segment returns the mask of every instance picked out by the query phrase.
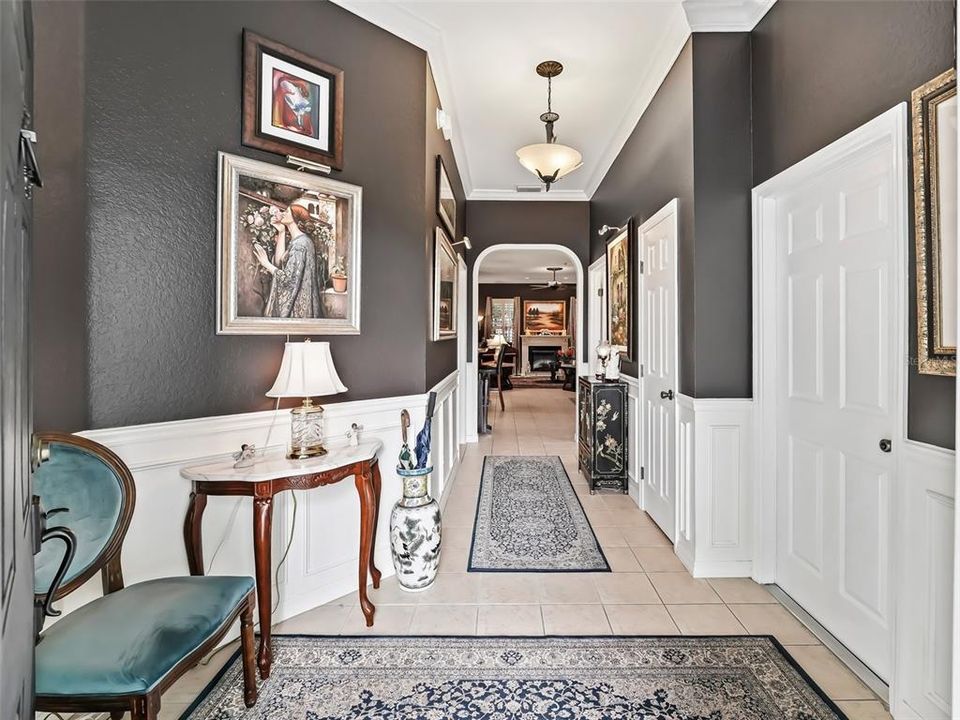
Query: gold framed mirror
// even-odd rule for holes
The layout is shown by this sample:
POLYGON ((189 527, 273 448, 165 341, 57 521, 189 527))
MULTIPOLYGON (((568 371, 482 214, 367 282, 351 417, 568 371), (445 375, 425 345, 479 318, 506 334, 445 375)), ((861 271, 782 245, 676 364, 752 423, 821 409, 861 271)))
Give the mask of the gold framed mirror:
POLYGON ((912 92, 912 139, 914 182, 914 216, 917 284, 917 363, 920 374, 956 376, 957 318, 957 88, 955 69, 950 69, 912 92))

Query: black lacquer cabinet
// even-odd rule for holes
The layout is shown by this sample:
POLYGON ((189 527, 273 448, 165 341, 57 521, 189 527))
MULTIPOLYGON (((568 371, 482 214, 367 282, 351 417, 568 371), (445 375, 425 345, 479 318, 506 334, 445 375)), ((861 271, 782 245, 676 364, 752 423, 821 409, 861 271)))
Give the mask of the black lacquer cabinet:
POLYGON ((579 469, 587 477, 592 495, 598 489, 614 489, 626 494, 628 490, 628 392, 627 385, 620 381, 601 381, 589 376, 579 377, 578 390, 579 435, 579 469))

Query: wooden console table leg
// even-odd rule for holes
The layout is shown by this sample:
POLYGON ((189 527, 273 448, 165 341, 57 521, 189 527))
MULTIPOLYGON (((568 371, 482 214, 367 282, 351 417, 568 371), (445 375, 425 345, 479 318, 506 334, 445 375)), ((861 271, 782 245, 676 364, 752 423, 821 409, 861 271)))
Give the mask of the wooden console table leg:
POLYGON ((374 505, 372 535, 370 546, 370 553, 369 557, 370 569, 374 588, 380 588, 381 573, 375 564, 375 549, 380 506, 381 486, 381 477, 379 469, 379 463, 375 460, 372 465, 370 472, 372 487, 374 505))
POLYGON ((360 531, 359 576, 359 601, 368 627, 372 627, 375 608, 372 602, 368 599, 366 586, 369 574, 369 568, 372 549, 372 533, 374 522, 373 512, 374 508, 373 488, 367 470, 365 469, 355 475, 355 482, 360 500, 360 514, 361 526, 360 531))
POLYGON ((190 501, 184 523, 183 533, 189 569, 191 574, 195 576, 204 574, 204 568, 202 544, 202 518, 207 502, 207 495, 202 493, 191 492, 190 501))
POLYGON ((272 497, 254 497, 253 534, 258 613, 260 628, 260 639, 257 660, 261 678, 265 680, 269 677, 272 663, 271 635, 272 593, 271 564, 272 510, 272 497))

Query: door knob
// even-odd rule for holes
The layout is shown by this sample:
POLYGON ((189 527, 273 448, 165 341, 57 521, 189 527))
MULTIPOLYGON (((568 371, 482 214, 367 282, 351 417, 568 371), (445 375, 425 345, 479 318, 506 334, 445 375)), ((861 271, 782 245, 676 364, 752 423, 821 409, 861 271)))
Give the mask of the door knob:
POLYGON ((879 443, 879 448, 885 453, 890 453, 892 449, 892 444, 891 440, 887 439, 881 439, 879 443))
POLYGON ((47 462, 50 457, 50 448, 49 443, 41 440, 35 433, 31 438, 31 471, 36 471, 42 463, 47 462))
POLYGON ((674 393, 672 389, 665 391, 661 391, 660 394, 661 399, 665 399, 672 400, 674 397, 674 393))

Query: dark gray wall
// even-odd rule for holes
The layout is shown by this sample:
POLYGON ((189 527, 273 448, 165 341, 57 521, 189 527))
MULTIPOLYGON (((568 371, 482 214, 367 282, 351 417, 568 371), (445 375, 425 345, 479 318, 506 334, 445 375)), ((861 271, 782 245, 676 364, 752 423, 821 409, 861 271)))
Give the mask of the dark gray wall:
POLYGON ((750 194, 752 186, 751 139, 750 37, 748 33, 698 33, 693 36, 694 172, 695 241, 694 246, 694 322, 692 330, 694 346, 693 391, 696 397, 750 397, 752 393, 752 240, 750 194))
MULTIPOLYGON (((471 239, 473 249, 467 255, 470 288, 472 284, 475 258, 487 247, 505 243, 519 243, 532 244, 543 243, 558 244, 569 248, 579 257, 585 273, 590 261, 590 210, 588 202, 542 201, 468 201, 466 211, 466 233, 471 239)), ((468 350, 472 358, 477 308, 471 308, 467 318, 472 317, 468 339, 468 350)))
POLYGON ((88 426, 88 392, 86 350, 85 271, 87 248, 84 222, 86 199, 84 190, 83 103, 84 93, 83 38, 84 7, 78 2, 37 2, 33 6, 36 52, 34 68, 35 93, 34 114, 39 140, 37 152, 45 186, 34 195, 34 282, 32 286, 34 403, 34 425, 37 430, 82 430, 88 426))
MULTIPOLYGON (((679 198, 679 234, 678 243, 680 286, 680 391, 694 395, 695 381, 695 350, 693 333, 686 330, 694 325, 694 161, 693 52, 692 43, 688 41, 592 198, 590 205, 590 259, 595 260, 605 253, 606 242, 613 234, 601 239, 597 233, 602 224, 622 225, 629 217, 641 222, 674 198, 679 198)), ((637 377, 636 297, 631 293, 632 336, 631 361, 622 361, 622 372, 637 377)), ((631 285, 636 288, 637 266, 636 251, 630 254, 631 285)))
MULTIPOLYGON (((753 62, 754 181, 760 183, 899 103, 910 100, 910 91, 954 65, 954 4, 950 2, 882 2, 860 1, 807 2, 779 0, 752 32, 753 62)), ((919 375, 911 361, 908 388, 908 433, 911 438, 950 448, 954 447, 955 401, 953 378, 919 375)), ((910 262, 910 357, 916 358, 915 295, 914 263, 910 262)))
MULTIPOLYGON (((78 58, 86 72, 84 112, 86 161, 86 264, 73 268, 71 294, 86 282, 85 301, 68 307, 65 322, 86 323, 87 354, 63 359, 74 366, 87 361, 89 427, 117 426, 265 409, 272 404, 263 394, 273 381, 282 351, 283 337, 215 336, 216 152, 221 150, 279 164, 283 158, 240 146, 241 33, 245 27, 345 69, 345 168, 333 177, 363 186, 361 336, 329 337, 339 372, 350 391, 330 401, 423 392, 426 387, 429 267, 424 261, 426 189, 434 180, 426 175, 426 56, 421 50, 327 2, 253 2, 88 2, 84 27, 77 29, 86 56, 78 58)), ((50 418, 66 417, 63 406, 42 409, 50 418)), ((40 291, 66 292, 43 283, 40 291)), ((447 360, 432 365, 438 375, 447 360)), ((56 392, 73 390, 61 384, 56 392)))
MULTIPOLYGON (((441 155, 457 201, 457 224, 455 236, 450 238, 452 242, 460 240, 464 234, 465 216, 465 198, 451 144, 436 127, 436 111, 440 103, 431 69, 426 63, 426 76, 425 129, 426 133, 425 174, 426 179, 425 192, 425 267, 432 267, 434 258, 435 228, 443 224, 436 211, 437 186, 436 181, 436 156, 441 155)), ((457 368, 457 339, 428 341, 426 349, 426 365, 425 369, 426 387, 431 388, 457 368)), ((432 321, 433 317, 432 298, 433 285, 431 276, 426 297, 428 305, 426 309, 427 326, 425 330, 426 337, 432 337, 432 321)), ((463 254, 463 246, 458 246, 454 249, 463 254)), ((469 325, 469 310, 467 314, 469 325)))

